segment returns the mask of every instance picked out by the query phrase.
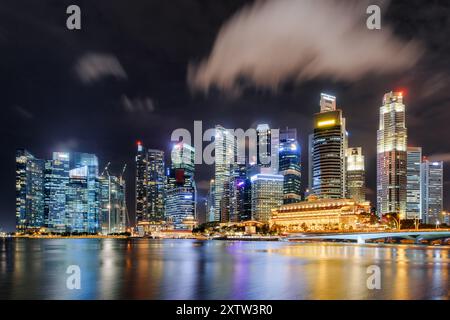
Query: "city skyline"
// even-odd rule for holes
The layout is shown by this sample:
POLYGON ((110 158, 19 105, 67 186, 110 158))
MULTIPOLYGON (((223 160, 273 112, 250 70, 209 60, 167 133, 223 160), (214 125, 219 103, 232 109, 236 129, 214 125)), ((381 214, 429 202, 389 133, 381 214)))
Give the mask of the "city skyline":
MULTIPOLYGON (((213 133, 214 175, 210 183, 204 215, 199 213, 198 208, 203 201, 199 201, 195 177, 196 153, 204 153, 183 141, 172 141, 172 150, 167 164, 163 151, 145 147, 141 141, 136 141, 135 174, 135 209, 137 214, 135 224, 130 220, 125 197, 127 193, 123 176, 126 164, 119 178, 109 175, 110 161, 100 175, 97 155, 77 152, 53 152, 52 160, 42 160, 23 149, 16 150, 16 231, 22 233, 42 229, 62 233, 122 233, 131 231, 136 227, 147 234, 152 224, 170 223, 175 230, 189 231, 196 225, 206 222, 238 222, 250 220, 271 224, 273 210, 282 210, 289 203, 308 207, 315 201, 334 200, 355 201, 355 208, 359 206, 369 208, 370 202, 366 202, 365 162, 361 147, 348 148, 348 133, 341 109, 336 107, 336 97, 321 93, 319 102, 320 112, 313 115, 314 133, 309 135, 308 159, 312 162, 308 167, 308 180, 313 184, 302 188, 300 178, 302 173, 296 129, 283 128, 280 140, 279 128, 272 128, 267 124, 259 124, 250 132, 244 154, 239 154, 237 145, 243 143, 233 130, 216 125, 213 133), (253 138, 257 145, 252 145, 253 138)), ((449 223, 443 214, 443 161, 430 161, 422 154, 422 147, 407 147, 406 111, 402 91, 385 93, 380 111, 380 125, 377 134, 377 203, 372 205, 380 219, 396 216, 398 220, 412 219, 431 224, 449 223)), ((343 225, 355 227, 364 215, 343 225)), ((322 223, 327 229, 333 226, 322 223)))
MULTIPOLYGON (((45 13, 32 9, 37 4, 30 4, 29 11, 36 12, 39 23, 32 19, 23 25, 23 29, 11 28, 15 23, 21 25, 22 4, 10 4, 8 11, 1 10, 0 47, 5 58, 0 63, 1 68, 9 71, 0 75, 0 82, 4 88, 3 103, 7 121, 2 128, 3 156, 0 163, 1 177, 0 227, 11 231, 14 227, 14 157, 16 148, 24 147, 39 158, 49 159, 52 151, 80 151, 96 154, 100 160, 99 167, 103 168, 111 160, 114 172, 119 172, 125 162, 129 167, 124 177, 130 189, 127 200, 131 216, 134 216, 133 182, 135 142, 140 139, 146 146, 162 150, 169 155, 172 147, 167 138, 175 128, 192 128, 193 120, 202 120, 208 128, 220 123, 225 127, 249 128, 265 122, 272 128, 297 128, 301 150, 306 151, 308 147, 307 135, 312 132, 312 114, 317 112, 317 98, 322 91, 337 97, 339 106, 344 112, 352 146, 361 146, 366 160, 367 197, 374 205, 376 189, 376 134, 381 97, 386 91, 405 91, 408 145, 421 147, 430 160, 444 160, 444 209, 450 206, 448 158, 450 147, 448 139, 439 139, 446 136, 449 98, 447 90, 449 65, 447 34, 445 26, 420 23, 427 17, 445 17, 450 9, 438 6, 390 4, 386 11, 384 21, 391 26, 395 35, 402 39, 420 41, 427 51, 414 68, 400 70, 387 74, 367 74, 354 81, 322 76, 299 84, 287 81, 275 92, 250 85, 237 97, 224 96, 214 90, 207 95, 191 92, 187 80, 188 66, 208 55, 223 24, 247 2, 239 1, 223 4, 219 8, 207 4, 200 10, 192 3, 184 3, 186 16, 179 16, 180 24, 173 24, 172 11, 166 12, 161 4, 148 4, 138 1, 132 10, 121 3, 113 1, 100 9, 96 4, 86 4, 83 9, 95 15, 118 16, 124 27, 116 29, 114 19, 100 22, 88 16, 79 35, 63 30, 65 17, 63 5, 50 4, 45 13), (36 47, 36 54, 32 63, 19 48, 9 45, 12 38, 22 39, 23 48, 36 47), (97 66, 94 70, 102 70, 104 64, 117 66, 105 72, 99 71, 92 79, 83 72, 83 66, 97 66), (132 15, 137 11, 146 12, 144 16, 132 15), (107 40, 112 35, 117 40, 113 43, 107 40), (408 20, 398 19, 408 14, 408 20), (49 43, 61 44, 55 47, 49 43)), ((209 188, 209 181, 213 176, 211 166, 196 166, 196 178, 200 196, 204 199, 209 188)), ((301 152, 302 173, 307 172, 308 152, 301 152)), ((302 174, 302 187, 307 185, 307 174, 302 174)))

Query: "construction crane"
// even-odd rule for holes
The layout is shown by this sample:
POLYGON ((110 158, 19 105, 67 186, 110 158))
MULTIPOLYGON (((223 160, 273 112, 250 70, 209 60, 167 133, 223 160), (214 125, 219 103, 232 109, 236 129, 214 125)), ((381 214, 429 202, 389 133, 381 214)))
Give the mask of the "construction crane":
POLYGON ((110 175, 108 169, 111 163, 112 162, 108 162, 103 171, 101 175, 102 176, 106 175, 105 174, 106 172, 109 178, 110 175))

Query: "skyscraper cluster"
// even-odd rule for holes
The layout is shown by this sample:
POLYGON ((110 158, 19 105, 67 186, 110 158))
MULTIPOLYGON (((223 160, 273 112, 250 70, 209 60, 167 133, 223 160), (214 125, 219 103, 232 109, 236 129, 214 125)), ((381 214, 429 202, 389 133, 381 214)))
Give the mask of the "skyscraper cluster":
POLYGON ((16 153, 16 230, 21 233, 42 231, 56 233, 86 233, 90 234, 105 233, 122 233, 126 231, 125 183, 123 177, 99 175, 98 158, 92 154, 73 152, 54 152, 51 160, 38 159, 25 149, 18 149, 16 153))
POLYGON ((191 229, 197 216, 196 209, 197 199, 196 201, 197 193, 196 184, 194 179, 195 167, 195 151, 193 147, 187 144, 182 142, 174 144, 171 153, 171 165, 166 170, 165 155, 162 150, 150 149, 146 149, 141 142, 138 142, 136 160, 136 221, 138 225, 142 225, 160 223, 167 221, 173 224, 176 229, 191 229))
POLYGON ((421 147, 407 146, 406 109, 402 92, 389 92, 384 95, 380 110, 379 129, 377 133, 377 212, 380 217, 389 215, 394 216, 399 220, 408 219, 420 220, 424 223, 431 224, 446 222, 443 214, 443 161, 430 161, 423 156, 421 147))
MULTIPOLYGON (((301 149, 295 128, 275 129, 264 123, 254 127, 254 139, 247 144, 255 143, 256 154, 241 154, 242 142, 234 130, 216 124, 214 138, 214 177, 210 180, 206 202, 206 221, 227 223, 251 220, 267 223, 272 219, 273 210, 282 206, 287 210, 309 209, 315 204, 294 205, 308 198, 333 207, 333 199, 347 199, 357 208, 367 208, 371 204, 366 201, 366 176, 365 157, 361 147, 350 147, 345 117, 334 96, 321 94, 319 104, 320 109, 313 117, 313 131, 308 138, 308 185, 303 193, 302 178, 301 149)), ((54 152, 51 160, 37 159, 27 151, 19 149, 16 156, 16 206, 17 228, 19 232, 43 229, 60 233, 119 233, 125 231, 127 220, 123 173, 119 176, 109 175, 108 165, 100 176, 96 155, 76 152, 54 152)), ((402 92, 389 92, 384 95, 380 109, 379 126, 377 133, 377 188, 376 207, 379 218, 394 217, 399 220, 410 219, 431 224, 447 222, 443 214, 443 161, 429 161, 422 153, 422 148, 407 146, 406 109, 402 92)), ((170 223, 175 230, 191 230, 199 219, 197 212, 197 188, 195 180, 195 148, 181 141, 173 144, 168 166, 164 151, 146 148, 139 141, 137 145, 135 185, 135 209, 137 225, 154 225, 170 223)))

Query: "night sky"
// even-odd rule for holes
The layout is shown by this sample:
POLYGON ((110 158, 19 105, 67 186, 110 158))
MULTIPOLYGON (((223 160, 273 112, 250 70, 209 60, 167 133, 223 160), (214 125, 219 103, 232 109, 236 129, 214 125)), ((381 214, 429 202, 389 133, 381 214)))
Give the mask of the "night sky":
MULTIPOLYGON (((368 31, 365 23, 366 13, 352 1, 315 1, 319 5, 310 6, 306 15, 299 12, 298 19, 282 15, 296 13, 297 0, 281 0, 253 5, 253 1, 223 0, 146 0, 64 1, 60 0, 16 1, 0 0, 0 104, 2 112, 0 131, 2 156, 0 160, 0 228, 13 232, 15 221, 15 149, 24 147, 38 158, 50 159, 52 151, 76 151, 94 153, 99 157, 101 168, 111 160, 111 173, 118 173, 127 162, 128 204, 130 215, 134 217, 134 160, 137 139, 147 147, 169 150, 171 132, 178 127, 193 130, 193 120, 201 120, 205 130, 219 123, 228 128, 248 128, 264 121, 274 128, 297 127, 301 147, 306 152, 307 136, 312 130, 312 114, 319 111, 318 102, 321 91, 335 95, 347 121, 350 146, 362 146, 366 157, 367 182, 370 201, 374 201, 376 165, 376 136, 379 109, 384 92, 400 89, 406 93, 408 146, 423 146, 423 153, 433 159, 445 161, 444 207, 450 210, 450 145, 448 124, 450 119, 450 3, 446 1, 382 1, 382 30, 368 31), (66 7, 74 3, 81 7, 82 30, 73 31, 66 29, 66 7), (348 32, 346 21, 356 22, 348 32)), ((196 166, 196 180, 201 196, 205 196, 213 166, 196 166)), ((307 153, 303 152, 303 183, 307 182, 307 153)), ((198 208, 204 212, 203 201, 198 208)))

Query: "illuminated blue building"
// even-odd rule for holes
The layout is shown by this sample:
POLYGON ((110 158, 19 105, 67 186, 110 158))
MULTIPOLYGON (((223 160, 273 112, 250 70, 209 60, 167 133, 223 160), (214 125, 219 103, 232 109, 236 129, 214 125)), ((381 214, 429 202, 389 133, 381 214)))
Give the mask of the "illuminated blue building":
POLYGON ((166 210, 165 215, 166 220, 174 224, 175 229, 190 229, 194 224, 196 217, 196 196, 197 192, 194 177, 194 164, 195 154, 192 146, 183 143, 179 143, 173 146, 172 155, 172 161, 171 168, 167 170, 166 210))
POLYGON ((301 150, 297 140, 297 130, 288 128, 280 131, 279 165, 279 174, 283 175, 284 179, 283 188, 283 204, 293 203, 301 201, 301 150))
POLYGON ((45 161, 45 172, 44 177, 45 185, 44 189, 45 197, 44 215, 45 219, 45 227, 54 232, 66 232, 66 226, 68 222, 66 219, 66 214, 67 210, 66 205, 66 197, 69 180, 69 153, 61 152, 53 152, 53 159, 45 161))
POLYGON ((16 228, 18 232, 37 231, 43 226, 44 222, 44 161, 36 158, 30 153, 23 149, 18 149, 16 152, 16 228))

